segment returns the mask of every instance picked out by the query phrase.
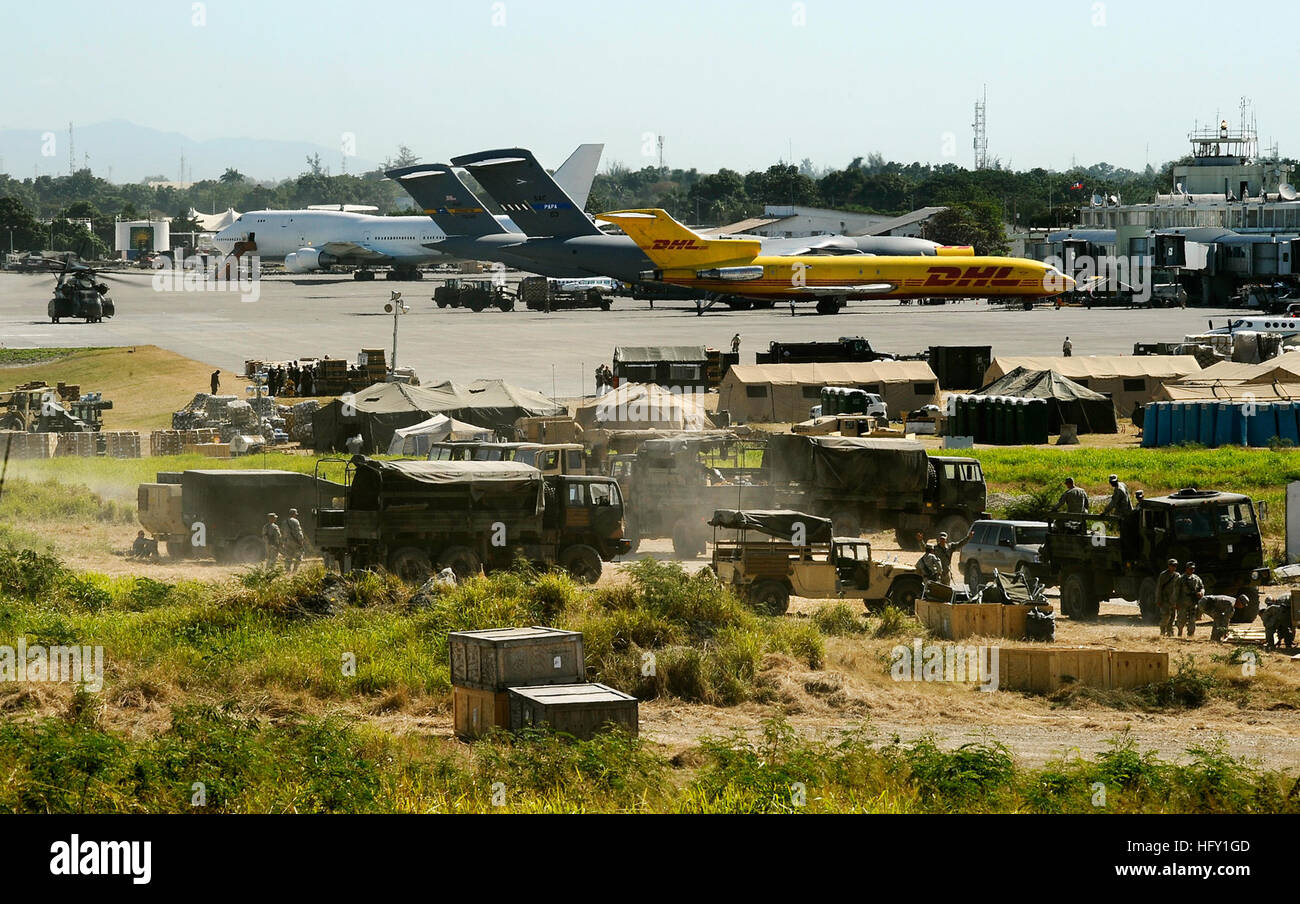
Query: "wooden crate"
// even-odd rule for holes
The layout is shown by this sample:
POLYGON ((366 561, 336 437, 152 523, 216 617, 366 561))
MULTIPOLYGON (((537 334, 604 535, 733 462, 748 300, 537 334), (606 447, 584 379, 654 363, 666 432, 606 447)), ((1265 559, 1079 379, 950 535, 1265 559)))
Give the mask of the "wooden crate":
POLYGON ((457 686, 501 693, 511 687, 578 684, 585 680, 583 637, 580 632, 564 631, 548 627, 535 626, 530 628, 511 628, 449 633, 448 640, 452 683, 457 686))
POLYGON ((199 443, 195 444, 186 444, 184 448, 186 453, 195 453, 214 458, 228 458, 232 457, 232 451, 229 443, 199 443))
POLYGON ((1169 658, 1167 652, 1129 651, 1114 650, 1111 656, 1111 687, 1130 689, 1153 683, 1163 682, 1169 678, 1169 658))
POLYGON ((537 687, 512 688, 509 692, 510 728, 515 731, 525 728, 547 726, 553 731, 567 734, 580 739, 588 739, 611 722, 633 735, 638 734, 638 703, 636 698, 600 684, 574 684, 537 687))
POLYGON ((454 733, 459 737, 469 739, 480 737, 493 728, 509 729, 510 709, 508 692, 496 692, 453 686, 454 733))
POLYGON ((1093 648, 1033 647, 999 649, 998 677, 1000 689, 1049 694, 1069 682, 1102 689, 1129 689, 1166 680, 1168 676, 1168 654, 1159 652, 1127 651, 1093 648))
POLYGON ((923 625, 944 639, 959 640, 973 636, 999 637, 1002 631, 1002 606, 994 604, 957 604, 941 603, 919 599, 916 603, 916 615, 923 625))

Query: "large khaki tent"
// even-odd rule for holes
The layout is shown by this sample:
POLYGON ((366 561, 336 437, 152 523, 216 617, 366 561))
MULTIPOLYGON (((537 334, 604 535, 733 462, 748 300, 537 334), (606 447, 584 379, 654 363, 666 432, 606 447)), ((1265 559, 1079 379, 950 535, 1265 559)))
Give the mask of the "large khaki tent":
POLYGON ((616 388, 577 410, 576 419, 583 429, 701 431, 713 426, 704 408, 699 394, 691 392, 674 392, 655 384, 629 383, 616 388))
POLYGON ((1048 433, 1059 435, 1061 424, 1075 424, 1079 433, 1118 433, 1114 404, 1106 396, 1085 387, 1053 371, 1030 371, 1023 368, 1018 368, 980 391, 978 395, 1042 399, 1048 402, 1048 433))
POLYGON ((995 358, 985 376, 985 385, 995 382, 1018 368, 1033 371, 1053 371, 1088 389, 1110 396, 1115 408, 1123 415, 1129 414, 1135 407, 1153 400, 1163 384, 1176 381, 1202 370, 1193 356, 1000 356, 995 358))
POLYGON ((719 410, 729 411, 732 423, 798 423, 808 419, 810 408, 819 404, 822 388, 831 386, 859 388, 883 396, 891 417, 901 417, 910 411, 938 402, 938 378, 925 361, 884 361, 868 363, 837 363, 732 365, 720 386, 719 410))
POLYGON ((1218 383, 1229 384, 1252 383, 1300 383, 1300 353, 1293 352, 1256 364, 1245 364, 1226 361, 1217 363, 1177 381, 1181 385, 1189 385, 1218 383))
POLYGON ((1293 378, 1290 383, 1217 383, 1183 384, 1177 383, 1165 384, 1157 394, 1155 401, 1210 401, 1239 403, 1285 401, 1300 401, 1300 379, 1293 378))
POLYGON ((448 382, 430 387, 414 387, 399 383, 377 383, 353 395, 342 397, 318 409, 313 415, 314 448, 318 451, 345 451, 347 438, 360 433, 366 452, 388 450, 396 430, 416 425, 438 414, 444 414, 457 420, 493 429, 505 435, 511 435, 517 418, 564 413, 565 409, 538 393, 498 381, 478 381, 467 385, 448 382))

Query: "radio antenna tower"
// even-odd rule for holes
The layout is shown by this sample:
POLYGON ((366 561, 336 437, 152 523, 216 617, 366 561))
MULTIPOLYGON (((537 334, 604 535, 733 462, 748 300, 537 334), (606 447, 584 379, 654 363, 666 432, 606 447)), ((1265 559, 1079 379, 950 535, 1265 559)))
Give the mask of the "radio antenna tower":
POLYGON ((69 122, 68 130, 69 134, 69 176, 75 174, 75 153, 73 137, 73 123, 69 122))
POLYGON ((983 96, 975 102, 974 143, 975 168, 977 171, 987 169, 988 165, 988 145, 986 112, 987 90, 985 85, 983 96))

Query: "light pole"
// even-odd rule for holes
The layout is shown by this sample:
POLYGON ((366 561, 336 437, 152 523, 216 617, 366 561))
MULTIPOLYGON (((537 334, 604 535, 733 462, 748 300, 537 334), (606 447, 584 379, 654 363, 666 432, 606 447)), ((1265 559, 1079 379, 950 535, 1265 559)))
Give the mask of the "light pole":
POLYGON ((390 382, 395 379, 395 374, 397 359, 398 325, 400 316, 408 312, 409 308, 401 299, 401 292, 392 291, 389 303, 385 304, 384 308, 385 312, 393 314, 394 318, 393 331, 393 347, 392 356, 389 368, 390 382))

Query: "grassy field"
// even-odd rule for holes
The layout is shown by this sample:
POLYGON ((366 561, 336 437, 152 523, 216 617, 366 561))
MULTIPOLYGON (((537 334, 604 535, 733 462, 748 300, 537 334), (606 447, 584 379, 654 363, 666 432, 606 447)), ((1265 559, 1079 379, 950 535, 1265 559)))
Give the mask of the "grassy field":
MULTIPOLYGON (((868 620, 833 605, 811 620, 758 617, 705 575, 687 576, 678 566, 642 561, 627 585, 582 589, 560 574, 507 573, 419 596, 389 578, 372 575, 343 579, 314 570, 291 577, 258 570, 219 584, 105 578, 70 571, 52 557, 12 548, 0 552, 0 637, 44 644, 102 644, 107 678, 98 693, 42 684, 14 685, 0 696, 1 810, 13 812, 194 812, 195 782, 203 783, 205 811, 230 812, 588 812, 1296 812, 1295 777, 1231 755, 1213 739, 1191 746, 1184 764, 1164 761, 1118 734, 1109 750, 1096 757, 1068 756, 1034 769, 1020 765, 1007 748, 992 740, 946 747, 934 739, 876 738, 866 721, 813 738, 774 716, 756 732, 713 733, 676 752, 617 734, 579 743, 536 734, 464 745, 421 728, 447 708, 446 632, 487 626, 549 624, 584 631, 589 677, 641 696, 727 708, 771 702, 778 692, 763 661, 780 657, 804 669, 821 670, 828 636, 909 634, 917 627, 894 612, 868 620), (1108 786, 1105 804, 1096 805, 1095 782, 1108 786)), ((1209 675, 1179 672, 1181 682, 1206 694, 1220 693, 1209 675)), ((1149 706, 1186 707, 1189 690, 1149 706)))
MULTIPOLYGON (((105 430, 140 430, 167 429, 171 427, 171 413, 187 405, 197 392, 207 392, 213 367, 152 346, 138 346, 130 348, 0 350, 0 390, 41 379, 51 385, 61 382, 81 385, 83 392, 100 391, 115 404, 104 416, 105 430)), ((236 388, 234 374, 229 374, 223 382, 227 391, 242 395, 242 383, 236 388)))

